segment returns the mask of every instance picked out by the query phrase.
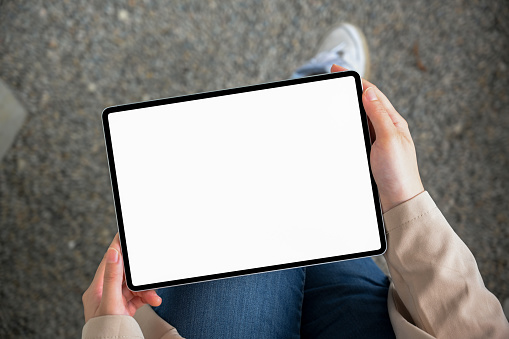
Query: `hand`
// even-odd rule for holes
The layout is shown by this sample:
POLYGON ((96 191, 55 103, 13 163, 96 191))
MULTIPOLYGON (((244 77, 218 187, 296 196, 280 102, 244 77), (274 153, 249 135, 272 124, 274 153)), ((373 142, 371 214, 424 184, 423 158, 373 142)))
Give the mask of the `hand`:
POLYGON ((90 286, 84 293, 82 299, 84 307, 85 322, 94 317, 106 315, 128 315, 133 316, 138 309, 145 304, 149 304, 153 306, 159 306, 163 300, 153 290, 138 292, 133 292, 128 289, 125 280, 123 268, 123 261, 120 249, 119 234, 117 233, 101 262, 97 270, 94 278, 90 286))
MULTIPOLYGON (((396 206, 414 197, 424 191, 418 169, 415 149, 406 120, 397 112, 384 94, 375 86, 363 79, 363 104, 368 117, 372 142, 370 158, 372 172, 378 187, 382 208, 384 213, 396 206)), ((344 71, 348 69, 336 65, 331 66, 331 72, 344 71)))

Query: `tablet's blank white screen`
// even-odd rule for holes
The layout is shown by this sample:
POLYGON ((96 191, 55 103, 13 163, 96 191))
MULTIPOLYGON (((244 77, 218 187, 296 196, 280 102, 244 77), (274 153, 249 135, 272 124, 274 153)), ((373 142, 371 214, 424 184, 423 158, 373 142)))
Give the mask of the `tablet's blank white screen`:
POLYGON ((108 114, 108 118, 132 281, 135 286, 201 276, 376 250, 381 248, 354 78, 345 77, 302 84, 108 114))

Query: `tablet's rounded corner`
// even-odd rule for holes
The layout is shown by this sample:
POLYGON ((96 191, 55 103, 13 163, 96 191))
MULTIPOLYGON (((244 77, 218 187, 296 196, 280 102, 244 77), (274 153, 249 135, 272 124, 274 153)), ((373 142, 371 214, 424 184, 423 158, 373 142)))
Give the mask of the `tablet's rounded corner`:
POLYGON ((377 255, 384 255, 386 253, 387 249, 387 241, 385 233, 383 238, 380 239, 382 240, 380 249, 378 250, 377 251, 377 255))
POLYGON ((126 284, 129 290, 133 292, 139 292, 143 290, 143 289, 138 286, 135 286, 132 282, 130 278, 126 274, 126 284))
POLYGON ((106 121, 107 119, 107 117, 111 112, 112 114, 115 106, 110 106, 105 108, 104 108, 101 113, 101 117, 103 121, 106 121))
POLYGON ((343 76, 352 76, 360 83, 362 83, 362 78, 358 72, 352 69, 350 69, 348 70, 340 72, 343 73, 343 76))

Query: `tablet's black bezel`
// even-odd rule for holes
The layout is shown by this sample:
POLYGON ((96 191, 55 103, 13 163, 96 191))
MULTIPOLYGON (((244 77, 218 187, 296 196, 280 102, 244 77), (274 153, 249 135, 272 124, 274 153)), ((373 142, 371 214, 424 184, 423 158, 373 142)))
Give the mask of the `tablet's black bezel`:
POLYGON ((102 119, 104 135, 115 209, 123 259, 127 286, 131 291, 140 291, 218 279, 271 271, 332 262, 336 261, 354 259, 364 257, 380 255, 386 251, 387 245, 385 234, 385 229, 377 187, 371 171, 370 160, 371 143, 367 118, 362 102, 362 83, 359 74, 353 71, 346 71, 342 72, 331 73, 306 77, 221 90, 155 100, 108 107, 102 113, 102 119), (277 265, 209 275, 141 285, 133 285, 130 272, 129 259, 124 230, 116 173, 109 126, 108 116, 115 113, 163 105, 222 96, 294 85, 343 77, 353 77, 355 81, 363 131, 367 158, 376 213, 381 247, 376 250, 349 254, 277 265))

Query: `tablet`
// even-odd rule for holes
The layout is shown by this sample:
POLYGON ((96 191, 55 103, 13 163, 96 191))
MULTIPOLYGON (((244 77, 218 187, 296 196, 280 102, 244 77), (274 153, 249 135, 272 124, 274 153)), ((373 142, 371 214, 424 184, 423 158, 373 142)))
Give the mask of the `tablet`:
POLYGON ((383 254, 386 248, 385 232, 377 189, 369 167, 370 141, 367 119, 361 102, 362 88, 360 76, 352 71, 342 72, 110 107, 103 110, 102 117, 106 147, 127 286, 134 291, 157 288, 383 254))

